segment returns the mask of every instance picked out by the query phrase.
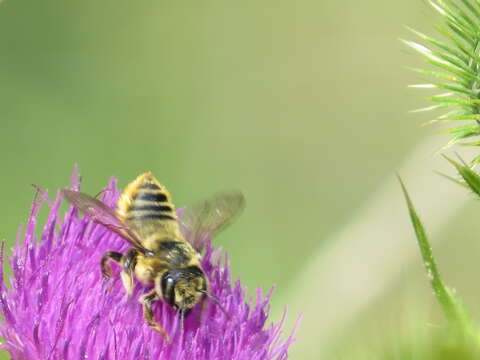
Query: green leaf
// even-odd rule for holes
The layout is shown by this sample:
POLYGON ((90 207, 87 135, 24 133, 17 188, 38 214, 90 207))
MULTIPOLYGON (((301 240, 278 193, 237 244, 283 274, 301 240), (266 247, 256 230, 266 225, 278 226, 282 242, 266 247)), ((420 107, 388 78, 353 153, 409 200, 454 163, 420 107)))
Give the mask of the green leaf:
MULTIPOLYGON (((446 28, 442 26, 438 25, 437 24, 436 28, 439 32, 452 42, 456 47, 468 57, 471 57, 472 51, 470 51, 466 45, 469 45, 473 50, 475 43, 475 39, 472 40, 469 44, 465 44, 465 42, 454 33, 451 32, 446 28)), ((477 58, 477 56, 474 57, 477 58)))
POLYGON ((461 164, 451 159, 445 155, 441 155, 453 165, 469 187, 474 193, 480 196, 480 176, 475 172, 468 166, 464 164, 461 164))
POLYGON ((453 56, 444 52, 439 51, 430 49, 416 42, 401 39, 404 43, 419 53, 426 58, 426 61, 444 70, 457 75, 462 78, 466 80, 471 80, 477 78, 476 74, 473 70, 469 68, 468 64, 463 63, 457 56, 453 56))
POLYGON ((461 1, 468 10, 478 19, 480 18, 480 12, 469 2, 471 1, 465 0, 461 0, 461 1))
POLYGON ((444 83, 433 83, 433 85, 434 85, 438 88, 449 90, 457 93, 464 94, 473 98, 475 97, 475 95, 472 91, 472 90, 467 88, 450 84, 444 83))
POLYGON ((433 102, 443 104, 445 108, 446 107, 452 106, 453 107, 458 107, 470 110, 475 109, 473 108, 479 104, 477 102, 467 98, 463 98, 448 96, 444 96, 434 95, 436 96, 431 96, 427 98, 433 102))
POLYGON ((465 114, 465 112, 461 109, 456 109, 451 111, 450 111, 447 113, 437 117, 436 121, 447 121, 456 120, 455 117, 465 114))
POLYGON ((462 23, 458 19, 452 20, 454 19, 448 19, 451 20, 446 23, 447 27, 451 29, 454 33, 468 44, 473 47, 475 43, 474 39, 475 37, 475 32, 470 29, 466 24, 462 23))
POLYGON ((450 46, 449 46, 445 43, 424 34, 409 27, 407 27, 407 29, 419 37, 423 40, 433 45, 442 50, 446 53, 450 54, 452 56, 456 57, 460 60, 465 64, 468 65, 469 59, 470 58, 464 55, 465 54, 460 53, 450 46))
POLYGON ((480 164, 480 155, 476 156, 472 161, 472 164, 475 165, 476 165, 480 164))
POLYGON ((454 183, 463 187, 467 189, 469 189, 468 185, 464 182, 457 179, 453 177, 448 175, 441 172, 436 171, 434 172, 441 176, 449 180, 450 181, 454 182, 454 183))
POLYGON ((479 80, 478 76, 471 71, 463 68, 458 67, 457 63, 452 61, 445 57, 439 55, 432 52, 431 55, 426 54, 422 54, 427 62, 437 67, 455 75, 456 75, 465 81, 470 82, 468 81, 479 80))
POLYGON ((444 131, 444 133, 451 133, 466 132, 470 133, 475 132, 479 132, 480 130, 480 125, 476 124, 470 124, 472 125, 467 125, 459 126, 455 128, 449 129, 444 131))
POLYGON ((459 23, 460 23, 460 25, 465 27, 469 29, 473 32, 479 31, 478 30, 478 26, 470 17, 466 12, 453 1, 448 0, 444 0, 446 4, 448 4, 451 11, 454 15, 455 21, 459 23))
POLYGON ((435 56, 443 60, 447 63, 454 65, 454 71, 461 73, 463 77, 474 78, 476 77, 476 74, 469 68, 468 64, 464 64, 459 60, 455 57, 445 53, 438 51, 433 51, 432 49, 431 53, 435 56))
MULTIPOLYGON (((449 120, 480 120, 480 114, 470 114, 468 115, 461 115, 448 117, 448 119, 449 120)), ((447 119, 447 118, 443 118, 446 119, 447 119)))
POLYGON ((422 223, 416 212, 403 182, 399 176, 398 177, 407 205, 412 224, 416 235, 418 244, 425 268, 436 298, 440 305, 446 317, 451 328, 464 335, 474 335, 474 327, 469 316, 465 310, 461 302, 451 289, 448 288, 443 282, 434 259, 432 250, 422 223))
POLYGON ((470 132, 460 132, 460 133, 456 135, 451 139, 447 145, 448 146, 452 145, 453 144, 459 143, 460 141, 461 140, 479 135, 478 133, 470 132))
POLYGON ((414 68, 408 68, 411 70, 420 73, 420 74, 434 77, 457 83, 462 82, 459 78, 447 73, 435 71, 436 70, 429 70, 414 68))
POLYGON ((480 146, 480 141, 475 141, 473 142, 464 142, 460 143, 460 145, 465 146, 480 146))

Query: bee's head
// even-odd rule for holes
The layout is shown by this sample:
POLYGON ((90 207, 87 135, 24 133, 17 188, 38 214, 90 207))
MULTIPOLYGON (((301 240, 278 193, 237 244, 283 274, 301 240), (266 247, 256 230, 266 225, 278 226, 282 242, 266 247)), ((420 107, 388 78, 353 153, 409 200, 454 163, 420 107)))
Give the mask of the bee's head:
POLYGON ((161 289, 163 298, 171 305, 175 308, 184 311, 188 311, 194 307, 202 298, 207 288, 207 280, 202 270, 197 266, 191 266, 181 269, 173 269, 168 271, 162 276, 161 283, 161 289))

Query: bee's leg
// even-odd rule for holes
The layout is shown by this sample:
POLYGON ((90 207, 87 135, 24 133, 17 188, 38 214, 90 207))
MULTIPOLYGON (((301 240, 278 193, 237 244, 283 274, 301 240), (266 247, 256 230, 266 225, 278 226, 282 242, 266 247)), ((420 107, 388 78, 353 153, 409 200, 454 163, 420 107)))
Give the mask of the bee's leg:
POLYGON ((189 310, 188 310, 185 308, 184 308, 180 310, 180 327, 181 333, 184 333, 185 329, 185 317, 189 310))
POLYGON ((160 299, 155 289, 152 289, 151 291, 143 295, 139 299, 143 306, 143 311, 144 317, 147 323, 155 330, 161 334, 167 343, 171 343, 168 335, 158 322, 154 319, 152 309, 152 302, 160 299))
POLYGON ((138 252, 134 249, 131 249, 123 256, 122 261, 123 265, 123 269, 121 273, 121 277, 123 285, 128 295, 131 295, 133 291, 133 278, 134 270, 136 265, 138 252))
POLYGON ((101 267, 103 276, 105 280, 107 280, 111 277, 112 273, 112 271, 108 263, 109 259, 121 265, 121 261, 123 256, 121 253, 112 251, 107 251, 103 256, 101 260, 101 267))

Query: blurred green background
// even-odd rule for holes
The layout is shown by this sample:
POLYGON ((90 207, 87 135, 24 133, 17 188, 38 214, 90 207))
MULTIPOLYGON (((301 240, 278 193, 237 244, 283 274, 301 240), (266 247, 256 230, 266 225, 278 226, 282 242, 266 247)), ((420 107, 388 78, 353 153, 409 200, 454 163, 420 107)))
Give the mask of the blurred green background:
MULTIPOLYGON (((12 245, 18 225, 26 220, 33 194, 31 182, 52 190, 67 186, 74 163, 80 164, 84 192, 97 193, 113 174, 123 187, 141 172, 150 170, 169 188, 178 206, 194 203, 222 189, 241 188, 247 197, 247 208, 240 220, 217 240, 231 256, 233 273, 251 289, 277 287, 271 304, 276 315, 291 300, 305 295, 292 290, 302 281, 300 274, 305 265, 328 245, 332 235, 345 227, 414 148, 432 134, 435 128, 419 126, 430 116, 407 114, 408 110, 427 105, 419 93, 405 87, 420 80, 404 67, 419 65, 419 60, 398 41, 399 37, 411 38, 403 24, 432 33, 434 18, 432 10, 421 0, 395 1, 370 0, 276 1, 162 0, 134 2, 121 0, 41 1, 6 0, 0 4, 0 151, 2 164, 0 222, 0 236, 12 245)), ((410 359, 427 349, 444 322, 431 293, 418 256, 411 258, 397 278, 356 317, 356 324, 342 330, 334 344, 324 342, 314 330, 299 333, 291 353, 291 359, 316 359, 320 351, 301 344, 314 341, 327 359, 373 358, 410 359)), ((471 203, 450 220, 439 235, 436 251, 443 274, 455 285, 472 312, 476 312, 478 292, 471 284, 479 270, 475 259, 480 250, 476 237, 480 226, 474 222, 477 205, 471 203), (458 237, 460 227, 465 233, 458 237)), ((405 208, 400 208, 398 221, 404 225, 405 246, 417 251, 405 208)), ((430 148, 420 164, 428 171, 434 170, 429 161, 436 148, 430 148)), ((303 308, 292 304, 288 319, 294 319, 303 308)), ((322 321, 306 311, 304 321, 322 321)), ((324 295, 317 300, 319 310, 322 306, 324 295)), ((398 186, 398 202, 403 206, 398 186)))

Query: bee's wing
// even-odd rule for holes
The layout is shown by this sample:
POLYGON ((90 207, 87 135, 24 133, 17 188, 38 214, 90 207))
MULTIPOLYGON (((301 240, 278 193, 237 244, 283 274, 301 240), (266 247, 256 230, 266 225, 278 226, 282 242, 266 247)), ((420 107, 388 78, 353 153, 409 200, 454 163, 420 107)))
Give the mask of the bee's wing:
POLYGON ((192 207, 188 207, 179 218, 180 229, 185 237, 194 247, 199 252, 203 250, 207 240, 213 237, 233 221, 235 217, 240 214, 245 205, 245 200, 243 194, 238 191, 229 191, 231 192, 222 193, 215 196, 192 207))
POLYGON ((72 205, 80 210, 95 222, 99 223, 128 241, 136 249, 147 255, 152 255, 152 252, 144 247, 141 242, 132 230, 129 229, 117 216, 114 210, 99 200, 86 194, 76 191, 66 189, 62 189, 62 193, 65 197, 72 205))

